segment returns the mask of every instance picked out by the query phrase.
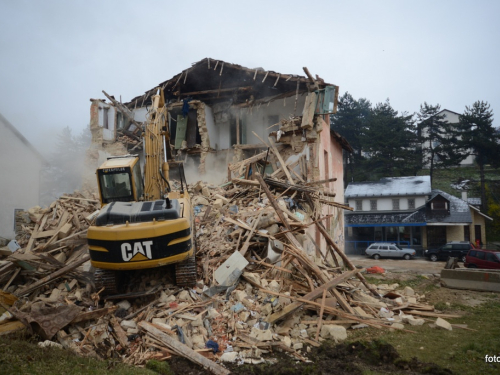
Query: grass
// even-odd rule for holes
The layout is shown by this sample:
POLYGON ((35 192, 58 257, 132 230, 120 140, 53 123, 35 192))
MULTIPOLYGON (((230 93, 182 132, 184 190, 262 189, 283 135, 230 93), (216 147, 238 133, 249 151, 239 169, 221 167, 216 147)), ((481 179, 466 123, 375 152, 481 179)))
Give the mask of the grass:
POLYGON ((398 331, 390 332, 371 328, 354 331, 348 340, 370 340, 377 339, 393 345, 404 360, 409 360, 414 357, 423 362, 431 362, 449 369, 457 374, 498 374, 500 370, 500 363, 485 363, 485 355, 500 355, 500 298, 496 296, 478 307, 472 307, 454 304, 439 306, 445 310, 458 310, 465 311, 466 315, 458 319, 446 319, 453 324, 467 324, 469 328, 476 331, 465 330, 457 328, 449 331, 431 327, 428 323, 432 323, 436 319, 430 319, 423 326, 407 327, 405 328, 415 331, 415 334, 398 331))
POLYGON ((8 337, 0 336, 0 373, 4 374, 59 375, 78 375, 82 374, 91 375, 109 375, 113 374, 128 375, 154 375, 160 373, 155 371, 127 366, 118 361, 103 361, 95 359, 78 357, 72 351, 55 348, 44 348, 38 347, 37 342, 33 339, 27 338, 20 336, 8 337))

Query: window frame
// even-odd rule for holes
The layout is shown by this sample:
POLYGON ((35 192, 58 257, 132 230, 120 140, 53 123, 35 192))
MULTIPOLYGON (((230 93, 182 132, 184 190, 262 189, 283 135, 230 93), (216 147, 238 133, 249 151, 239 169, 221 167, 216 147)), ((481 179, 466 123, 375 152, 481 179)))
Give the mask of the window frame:
POLYGON ((363 209, 363 200, 355 200, 355 203, 356 211, 362 211, 363 209))
POLYGON ((416 207, 416 205, 415 198, 408 198, 408 209, 415 209, 416 207))
POLYGON ((400 210, 400 199, 398 198, 393 198, 392 201, 392 209, 395 210, 393 211, 400 210))

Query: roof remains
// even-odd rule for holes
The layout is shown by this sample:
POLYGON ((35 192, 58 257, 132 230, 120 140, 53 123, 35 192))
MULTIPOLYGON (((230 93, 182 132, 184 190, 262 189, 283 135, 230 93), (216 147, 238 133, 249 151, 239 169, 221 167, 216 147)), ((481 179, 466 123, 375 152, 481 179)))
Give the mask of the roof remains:
POLYGON ((414 176, 410 177, 391 177, 383 178, 378 181, 368 182, 350 183, 345 192, 345 198, 365 197, 402 196, 427 195, 431 194, 431 190, 430 176, 414 176))
MULTIPOLYGON (((308 77, 292 74, 284 74, 273 71, 267 71, 262 68, 247 68, 243 66, 209 58, 205 58, 195 63, 191 67, 186 69, 149 90, 145 94, 134 98, 126 104, 129 108, 140 107, 151 104, 151 97, 157 93, 159 87, 164 90, 165 100, 182 100, 186 98, 201 100, 206 103, 224 101, 233 98, 233 104, 245 104, 251 95, 254 97, 250 100, 256 101, 277 96, 285 97, 307 92, 311 81, 308 77)), ((316 81, 320 89, 329 84, 320 78, 316 76, 316 81)))

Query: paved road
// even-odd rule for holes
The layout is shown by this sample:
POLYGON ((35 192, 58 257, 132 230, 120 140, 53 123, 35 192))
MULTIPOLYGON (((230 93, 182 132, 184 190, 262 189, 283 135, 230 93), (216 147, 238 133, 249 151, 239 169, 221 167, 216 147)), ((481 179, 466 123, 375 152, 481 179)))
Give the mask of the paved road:
POLYGON ((409 272, 421 274, 440 274, 441 269, 443 269, 445 262, 440 261, 436 262, 432 262, 424 258, 417 258, 409 260, 397 259, 383 259, 375 260, 366 256, 352 255, 348 255, 348 257, 354 265, 360 266, 367 268, 374 266, 378 266, 392 272, 409 272))

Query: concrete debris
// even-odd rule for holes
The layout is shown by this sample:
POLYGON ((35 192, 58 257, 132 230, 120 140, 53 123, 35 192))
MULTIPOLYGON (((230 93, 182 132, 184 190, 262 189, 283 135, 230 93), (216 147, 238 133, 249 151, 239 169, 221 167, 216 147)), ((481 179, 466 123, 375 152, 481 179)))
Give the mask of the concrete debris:
POLYGON ((325 339, 329 338, 333 339, 337 342, 343 341, 348 338, 347 337, 347 332, 345 328, 345 327, 340 326, 336 325, 324 325, 321 329, 321 337, 325 339))
POLYGON ((437 318, 435 322, 435 324, 437 327, 451 331, 453 329, 451 324, 445 320, 441 318, 437 318))
MULTIPOLYGON (((254 172, 265 158, 265 152, 261 159, 252 162, 240 161, 236 170, 246 178, 232 180, 222 187, 201 183, 188 187, 197 208, 195 212, 198 282, 192 290, 175 286, 170 273, 161 268, 133 273, 123 294, 104 297, 93 285, 85 234, 101 204, 93 197, 86 197, 77 193, 60 198, 47 208, 34 208, 28 211, 32 222, 23 226, 17 238, 20 247, 1 256, 0 281, 5 287, 0 293, 2 303, 11 307, 12 316, 0 307, 0 332, 10 332, 12 321, 17 322, 15 330, 23 330, 26 325, 47 325, 45 345, 60 345, 82 356, 92 356, 107 359, 119 355, 126 364, 142 366, 150 359, 180 355, 213 368, 215 373, 226 373, 213 361, 259 363, 267 352, 276 346, 304 362, 312 344, 316 347, 323 338, 340 342, 347 339, 347 328, 378 327, 405 329, 400 321, 414 325, 424 321, 409 315, 397 316, 399 311, 434 311, 411 287, 397 292, 398 285, 370 285, 339 249, 336 243, 321 224, 325 218, 321 206, 325 204, 341 209, 345 207, 330 200, 326 203, 322 188, 302 181, 297 176, 303 171, 302 180, 307 181, 306 168, 291 169, 284 164, 272 178, 247 174, 246 169, 250 164, 254 172), (319 255, 310 235, 316 228, 328 246, 319 255), (208 340, 218 345, 217 353, 205 348, 208 340), (269 247, 273 250, 272 257, 267 256, 269 247)), ((273 164, 278 160, 273 152, 269 153, 273 164)), ((295 139, 286 133, 281 139, 295 139)))

